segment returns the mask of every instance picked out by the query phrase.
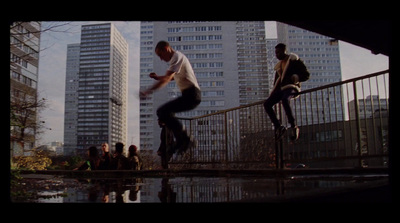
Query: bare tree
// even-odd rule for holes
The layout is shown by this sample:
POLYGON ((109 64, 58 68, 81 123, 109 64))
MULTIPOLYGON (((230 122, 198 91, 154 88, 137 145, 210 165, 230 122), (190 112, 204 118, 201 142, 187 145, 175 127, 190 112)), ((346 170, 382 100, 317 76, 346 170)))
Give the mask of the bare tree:
POLYGON ((28 63, 37 68, 39 61, 39 52, 48 48, 40 48, 40 35, 44 32, 66 32, 73 27, 69 26, 70 22, 62 22, 46 23, 46 27, 42 27, 40 22, 37 23, 33 22, 14 21, 10 23, 10 50, 11 54, 10 61, 10 130, 11 156, 14 152, 14 145, 18 145, 23 151, 26 145, 32 149, 38 136, 44 129, 44 121, 40 121, 38 117, 39 112, 47 107, 47 100, 44 98, 38 98, 37 86, 33 79, 25 77, 23 69, 27 69, 28 63))
POLYGON ((16 142, 23 148, 25 147, 25 143, 34 143, 36 134, 40 133, 44 126, 44 122, 37 120, 37 113, 41 110, 46 108, 47 102, 45 98, 38 99, 37 97, 38 95, 36 90, 23 84, 18 83, 14 83, 14 85, 20 85, 11 90, 10 105, 10 141, 16 142))

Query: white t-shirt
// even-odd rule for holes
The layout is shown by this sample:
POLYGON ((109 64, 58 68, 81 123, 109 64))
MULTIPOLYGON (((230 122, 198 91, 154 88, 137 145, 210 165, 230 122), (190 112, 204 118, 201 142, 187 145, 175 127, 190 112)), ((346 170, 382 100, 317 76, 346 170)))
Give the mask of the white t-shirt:
POLYGON ((169 62, 170 65, 168 69, 170 71, 175 72, 174 79, 176 82, 181 92, 186 89, 191 87, 194 86, 200 89, 195 75, 192 67, 189 61, 185 55, 178 51, 175 51, 174 54, 169 62))

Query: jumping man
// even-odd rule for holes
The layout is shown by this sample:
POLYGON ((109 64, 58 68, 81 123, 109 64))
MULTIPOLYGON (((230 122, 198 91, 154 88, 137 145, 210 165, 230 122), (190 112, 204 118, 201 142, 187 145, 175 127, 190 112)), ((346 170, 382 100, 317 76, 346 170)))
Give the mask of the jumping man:
POLYGON ((182 94, 180 97, 166 103, 157 109, 157 113, 158 119, 166 125, 173 133, 176 140, 176 145, 172 152, 177 152, 180 154, 186 151, 190 146, 194 145, 194 139, 190 136, 188 134, 179 120, 175 117, 175 113, 191 110, 197 107, 201 101, 201 92, 195 74, 189 61, 185 55, 178 51, 176 51, 165 41, 159 41, 155 48, 155 52, 160 59, 170 64, 164 76, 160 76, 155 73, 150 73, 149 77, 158 81, 155 84, 147 90, 140 92, 141 97, 145 97, 152 92, 165 86, 174 79, 182 94))

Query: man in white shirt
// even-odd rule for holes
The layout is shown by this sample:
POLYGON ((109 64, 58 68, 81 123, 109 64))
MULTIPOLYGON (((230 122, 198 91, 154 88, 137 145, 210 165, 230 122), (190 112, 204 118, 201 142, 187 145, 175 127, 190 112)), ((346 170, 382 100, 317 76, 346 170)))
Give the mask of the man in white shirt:
POLYGON ((176 145, 173 149, 172 153, 177 152, 180 154, 186 151, 189 147, 193 145, 194 141, 192 137, 188 135, 180 121, 175 117, 175 113, 191 110, 197 107, 201 101, 201 92, 195 74, 189 61, 185 55, 178 51, 176 51, 165 41, 161 41, 156 45, 155 52, 160 59, 170 64, 164 76, 160 76, 155 73, 150 73, 149 76, 158 81, 151 87, 145 91, 139 92, 142 98, 156 90, 166 86, 170 81, 175 80, 178 87, 182 93, 182 96, 166 103, 157 109, 157 114, 159 121, 163 122, 173 133, 176 139, 176 145))

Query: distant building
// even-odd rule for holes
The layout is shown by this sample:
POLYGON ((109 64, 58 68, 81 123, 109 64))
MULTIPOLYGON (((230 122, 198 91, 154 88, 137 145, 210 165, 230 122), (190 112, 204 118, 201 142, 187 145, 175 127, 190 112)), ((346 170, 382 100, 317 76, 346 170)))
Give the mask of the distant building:
POLYGON ((269 77, 268 79, 269 83, 268 85, 271 89, 273 85, 274 87, 274 82, 275 72, 274 68, 277 63, 279 60, 276 58, 275 53, 275 47, 278 43, 278 40, 275 38, 269 38, 271 39, 266 39, 267 55, 267 67, 268 71, 267 73, 269 77))
MULTIPOLYGON (((363 99, 359 99, 358 102, 358 111, 359 117, 360 119, 371 118, 374 116, 379 116, 379 112, 383 114, 381 115, 387 117, 387 114, 383 115, 384 112, 388 110, 389 106, 388 105, 388 100, 385 98, 381 98, 380 99, 378 95, 370 95, 363 99)), ((350 114, 350 120, 355 120, 356 118, 355 104, 355 100, 353 100, 349 102, 348 103, 350 114)))
POLYGON ((61 142, 56 141, 54 142, 50 142, 50 144, 44 145, 42 145, 37 148, 38 150, 42 150, 46 152, 47 152, 48 156, 63 156, 64 154, 63 143, 61 142))
POLYGON ((77 132, 78 110, 78 102, 79 74, 79 64, 80 48, 80 44, 68 44, 67 47, 66 75, 65 84, 65 96, 64 119, 64 151, 65 155, 74 155, 76 151, 77 147, 77 132))
POLYGON ((64 139, 66 152, 68 154, 74 154, 74 148, 78 154, 86 153, 86 149, 90 146, 94 145, 100 149, 101 143, 108 142, 112 150, 116 142, 120 142, 127 143, 127 128, 128 64, 128 44, 121 34, 112 23, 102 23, 104 24, 84 25, 81 29, 81 40, 80 44, 68 44, 66 86, 65 113, 65 135, 64 139))

